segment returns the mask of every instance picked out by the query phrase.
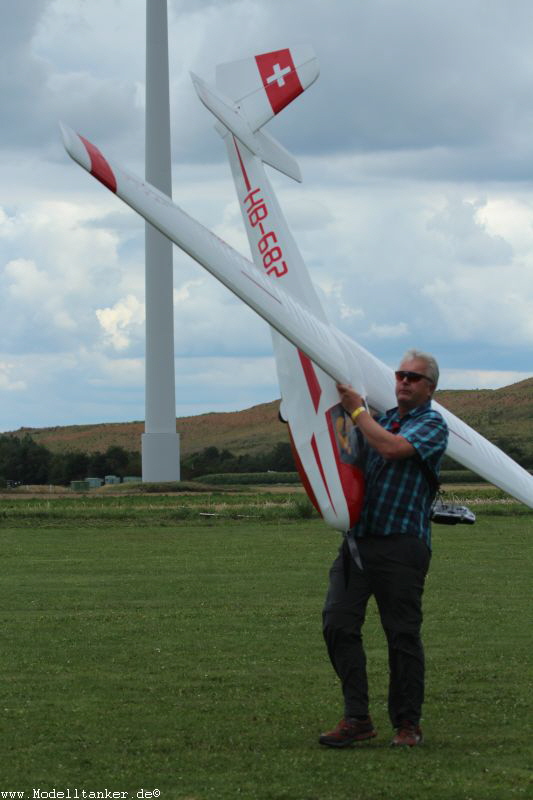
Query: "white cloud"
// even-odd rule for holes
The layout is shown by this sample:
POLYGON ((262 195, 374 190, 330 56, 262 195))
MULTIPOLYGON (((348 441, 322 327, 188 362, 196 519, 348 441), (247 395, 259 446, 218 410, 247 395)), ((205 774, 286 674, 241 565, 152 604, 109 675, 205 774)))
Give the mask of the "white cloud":
POLYGON ((25 301, 31 301, 40 298, 49 291, 49 283, 47 277, 44 272, 38 270, 34 262, 27 259, 21 258, 8 262, 5 268, 5 274, 8 279, 8 292, 13 299, 19 299, 25 301))
POLYGON ((0 391, 21 391, 26 389, 26 385, 24 381, 20 380, 12 380, 11 375, 14 368, 14 364, 0 361, 0 391))
POLYGON ((407 324, 403 322, 401 322, 394 325, 378 325, 373 323, 370 327, 367 335, 371 337, 375 337, 379 339, 395 339, 401 337, 405 337, 409 332, 407 324))
POLYGON ((460 197, 452 198, 448 197, 445 206, 428 221, 428 230, 441 236, 445 242, 451 262, 462 266, 469 265, 495 265, 501 266, 511 263, 513 256, 513 249, 503 236, 489 233, 483 221, 483 209, 486 204, 486 199, 466 200, 460 197))
POLYGON ((174 302, 175 306, 179 306, 181 304, 185 304, 190 301, 192 293, 195 289, 201 290, 205 282, 202 278, 197 280, 192 280, 184 282, 179 288, 174 288, 174 302))
POLYGON ((526 267, 514 264, 505 269, 494 267, 473 268, 455 273, 447 278, 438 277, 422 289, 423 293, 431 302, 445 328, 450 339, 467 343, 473 340, 482 340, 495 347, 504 343, 508 346, 533 346, 533 293, 531 289, 531 266, 526 267))
POLYGON ((96 315, 101 326, 104 331, 106 340, 108 340, 114 349, 118 351, 126 349, 131 344, 132 329, 137 333, 139 326, 143 326, 145 321, 145 308, 144 303, 139 301, 135 296, 130 294, 116 303, 110 308, 96 309, 96 315))

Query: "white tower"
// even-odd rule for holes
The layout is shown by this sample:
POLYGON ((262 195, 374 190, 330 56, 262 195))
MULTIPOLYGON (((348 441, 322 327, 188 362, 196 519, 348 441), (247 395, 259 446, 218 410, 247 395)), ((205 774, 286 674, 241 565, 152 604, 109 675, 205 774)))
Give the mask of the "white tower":
MULTIPOLYGON (((145 379, 145 432, 142 436, 142 481, 176 481, 180 479, 179 450, 179 437, 176 431, 173 307, 173 274, 172 243, 148 223, 145 227, 146 334, 145 379)), ((146 0, 146 104, 145 175, 147 180, 171 197, 171 161, 167 0, 146 0)))

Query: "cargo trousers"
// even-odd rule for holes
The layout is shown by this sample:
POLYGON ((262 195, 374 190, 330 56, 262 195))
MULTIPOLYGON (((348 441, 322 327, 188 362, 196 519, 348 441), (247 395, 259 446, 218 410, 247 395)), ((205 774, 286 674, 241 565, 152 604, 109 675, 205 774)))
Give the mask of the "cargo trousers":
POLYGON ((392 726, 396 728, 405 720, 419 724, 424 696, 425 663, 423 647, 420 634, 422 622, 422 597, 431 554, 425 542, 414 536, 402 534, 383 536, 367 536, 356 539, 360 558, 360 566, 351 558, 346 538, 330 571, 329 586, 323 613, 323 633, 331 662, 341 682, 345 717, 367 716, 369 712, 369 702, 365 652, 363 647, 362 632, 368 602, 371 596, 375 597, 388 646, 389 668, 388 710, 392 726))

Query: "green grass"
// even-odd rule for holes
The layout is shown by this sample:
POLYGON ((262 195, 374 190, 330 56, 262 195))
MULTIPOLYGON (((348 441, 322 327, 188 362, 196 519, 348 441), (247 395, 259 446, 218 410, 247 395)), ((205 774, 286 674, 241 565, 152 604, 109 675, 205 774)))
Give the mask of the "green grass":
POLYGON ((481 517, 475 527, 434 528, 434 556, 426 589, 424 635, 428 666, 423 748, 397 752, 387 747, 391 734, 386 712, 386 658, 384 638, 372 605, 365 632, 374 719, 380 733, 377 740, 346 751, 330 751, 317 745, 319 731, 337 722, 341 714, 340 692, 321 639, 320 618, 329 567, 340 539, 318 520, 259 522, 203 518, 160 527, 144 516, 138 525, 89 527, 66 522, 60 527, 5 527, 1 528, 1 715, 0 790, 69 789, 129 791, 160 789, 162 800, 256 800, 427 800, 504 800, 531 796, 528 768, 532 761, 531 580, 529 567, 533 553, 533 516, 481 517))
POLYGON ((75 524, 79 526, 108 526, 112 524, 137 527, 141 524, 164 526, 173 526, 184 520, 198 521, 207 516, 223 519, 287 520, 312 516, 318 517, 310 502, 302 492, 292 492, 266 491, 253 494, 246 489, 235 493, 221 490, 198 493, 161 495, 119 493, 115 495, 97 491, 81 496, 71 495, 27 497, 23 494, 0 500, 0 524, 25 528, 29 526, 54 527, 75 524))
MULTIPOLYGON (((18 490, 0 498, 0 524, 23 528, 34 527, 59 527, 75 525, 79 527, 106 527, 113 525, 137 527, 141 525, 172 526, 184 521, 197 522, 207 515, 217 519, 240 519, 272 521, 318 518, 317 513, 301 489, 266 487, 260 490, 245 486, 231 488, 206 488, 199 484, 173 484, 170 491, 158 494, 153 492, 154 487, 164 491, 164 485, 135 485, 125 484, 115 487, 109 492, 107 487, 80 495, 44 493, 34 496, 30 493, 18 490)), ((515 501, 502 491, 486 484, 482 485, 447 487, 443 494, 445 500, 455 500, 470 505, 476 513, 499 515, 533 515, 531 509, 515 501)))

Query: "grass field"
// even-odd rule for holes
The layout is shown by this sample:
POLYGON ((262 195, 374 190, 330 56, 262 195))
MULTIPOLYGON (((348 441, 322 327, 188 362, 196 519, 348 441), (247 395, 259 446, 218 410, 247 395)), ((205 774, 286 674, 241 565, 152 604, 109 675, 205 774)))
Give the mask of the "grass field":
POLYGON ((318 520, 177 519, 154 525, 149 514, 121 526, 118 514, 103 519, 68 516, 54 528, 51 518, 24 518, 0 504, 5 516, 0 530, 2 643, 0 792, 58 791, 117 792, 159 791, 162 800, 339 800, 468 800, 502 800, 531 797, 532 730, 531 603, 532 515, 480 516, 474 527, 434 527, 434 556, 426 589, 424 635, 428 665, 423 748, 399 752, 388 747, 391 734, 386 712, 386 656, 384 639, 373 606, 365 627, 373 716, 380 735, 373 741, 346 751, 330 751, 317 745, 318 734, 341 717, 341 697, 321 639, 320 620, 328 569, 340 540, 318 520))

